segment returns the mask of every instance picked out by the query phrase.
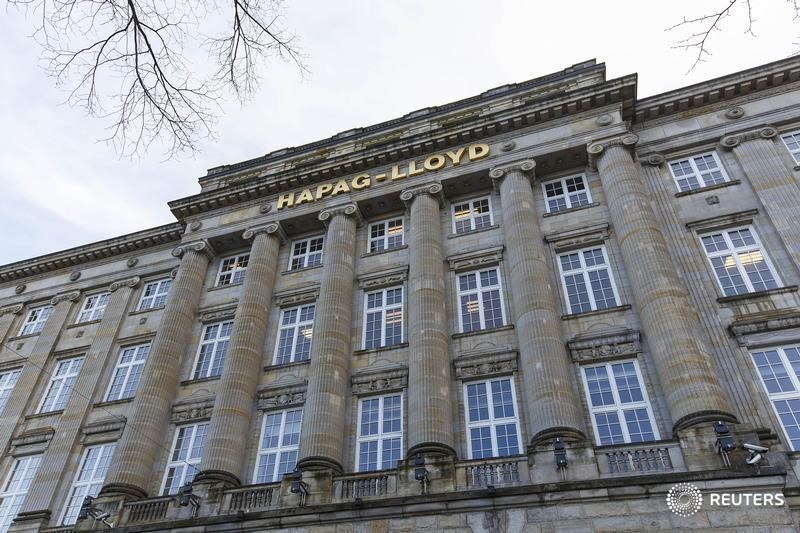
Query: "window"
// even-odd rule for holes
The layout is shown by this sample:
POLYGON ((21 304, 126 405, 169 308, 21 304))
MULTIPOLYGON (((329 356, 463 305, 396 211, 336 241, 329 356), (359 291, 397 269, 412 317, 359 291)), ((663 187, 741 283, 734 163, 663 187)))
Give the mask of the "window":
POLYGON ((362 472, 396 468, 403 455, 402 399, 402 395, 398 394, 359 400, 359 421, 357 437, 357 448, 356 455, 357 471, 362 472))
POLYGON ((216 286, 221 286, 241 283, 243 282, 249 259, 249 254, 244 254, 225 258, 221 262, 217 278, 216 286))
POLYGON ((493 223, 490 198, 486 197, 467 201, 462 203, 454 204, 452 208, 454 232, 458 234, 464 233, 491 226, 493 223))
POLYGON ((617 306, 618 298, 604 245, 596 248, 591 248, 563 254, 558 257, 564 293, 569 305, 569 313, 573 314, 609 308, 617 306))
POLYGON ((794 345, 767 349, 751 352, 754 362, 770 400, 786 435, 791 450, 800 450, 800 345, 794 345))
POLYGON ((136 309, 140 311, 157 308, 164 306, 168 292, 172 282, 170 278, 147 283, 144 287, 140 301, 136 309))
POLYGON ((474 459, 515 455, 521 453, 521 441, 514 388, 511 377, 464 384, 464 399, 468 438, 469 458, 474 459))
POLYGON ((800 164, 800 131, 795 132, 783 135, 781 137, 785 145, 793 157, 796 163, 800 164))
POLYGON ((133 397, 137 389, 144 365, 150 350, 150 343, 123 348, 116 366, 114 373, 105 401, 113 401, 133 397))
POLYGON ((84 453, 76 476, 72 486, 61 523, 65 525, 75 524, 85 496, 96 497, 102 487, 107 471, 113 456, 116 444, 109 443, 87 448, 84 453))
POLYGON ((302 409, 295 410, 265 413, 263 421, 254 483, 265 483, 281 481, 283 475, 294 470, 297 460, 302 418, 302 409))
POLYGON ((20 336, 33 334, 41 332, 47 319, 50 315, 53 309, 51 305, 47 305, 31 309, 28 314, 19 333, 20 336))
POLYGON ((226 321, 218 323, 206 325, 203 330, 202 339, 200 343, 192 379, 200 379, 220 375, 222 370, 228 347, 230 335, 233 325, 233 321, 226 321))
POLYGON ((107 292, 86 297, 84 304, 78 316, 77 323, 87 322, 101 319, 108 303, 110 293, 107 292))
POLYGON ((461 331, 466 332, 503 326, 504 320, 502 290, 498 269, 494 268, 458 275, 458 289, 460 308, 461 331))
POLYGON ((275 365, 285 364, 309 359, 312 339, 315 304, 281 310, 280 327, 274 360, 275 365))
POLYGON ((593 425, 598 445, 607 445, 658 440, 659 436, 654 424, 652 411, 636 361, 626 361, 582 368, 585 389, 593 425))
POLYGON ((68 400, 84 360, 83 356, 58 361, 56 372, 52 375, 38 412, 40 413, 63 410, 68 400))
POLYGON ((365 298, 363 345, 365 349, 396 345, 402 343, 403 331, 403 287, 394 287, 366 293, 365 298))
POLYGON ((718 158, 715 151, 683 159, 669 162, 669 167, 673 177, 678 187, 679 191, 687 191, 725 182, 729 179, 718 158))
POLYGON ((711 264, 718 282, 726 297, 730 296, 767 290, 778 287, 780 284, 774 269, 755 232, 751 227, 742 227, 700 236, 707 256, 711 264))
POLYGON ((1 413, 16 383, 21 372, 21 369, 16 369, 1 373, 0 374, 0 413, 1 413))
POLYGON ((404 239, 403 218, 396 219, 369 224, 369 253, 401 247, 404 243, 404 239))
POLYGON ((322 260, 323 242, 323 237, 312 238, 293 242, 290 258, 289 266, 289 270, 294 270, 313 266, 321 264, 322 260))
POLYGON ((176 432, 166 469, 161 491, 162 495, 176 494, 185 483, 193 480, 198 471, 198 467, 202 457, 205 440, 209 424, 204 423, 183 426, 176 428, 176 432))
POLYGON ((546 202, 547 212, 555 212, 576 207, 588 205, 591 201, 591 197, 588 189, 586 185, 586 178, 582 175, 572 176, 548 182, 542 184, 546 202))
POLYGON ((32 456, 21 457, 16 459, 0 495, 0 531, 5 532, 11 525, 12 521, 21 509, 32 481, 36 474, 41 460, 41 455, 30 455, 32 456))

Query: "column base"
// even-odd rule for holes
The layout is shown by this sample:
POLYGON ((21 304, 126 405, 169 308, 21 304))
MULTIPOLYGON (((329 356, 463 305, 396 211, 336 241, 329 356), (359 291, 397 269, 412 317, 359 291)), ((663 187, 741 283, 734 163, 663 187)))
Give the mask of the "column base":
POLYGON ((135 500, 142 499, 147 497, 147 493, 145 490, 133 485, 124 483, 111 483, 103 487, 98 495, 99 497, 118 498, 125 500, 135 500))
POLYGON ((335 474, 339 474, 343 473, 343 468, 339 462, 329 458, 320 456, 313 456, 300 459, 297 463, 297 468, 301 470, 315 471, 324 470, 330 470, 335 474))
POLYGON ((553 427, 540 431, 531 438, 529 446, 534 447, 542 445, 549 441, 553 441, 558 438, 565 442, 580 442, 586 440, 586 436, 582 431, 575 428, 565 427, 553 427))
POLYGON ((198 473, 194 478, 193 483, 196 484, 221 484, 229 488, 237 488, 241 486, 241 480, 236 476, 228 472, 220 470, 205 470, 198 473))
POLYGON ((677 434, 678 431, 683 430, 696 425, 712 422, 721 421, 736 424, 740 423, 735 415, 722 411, 710 410, 712 411, 699 411, 685 416, 679 419, 673 426, 673 434, 677 434))
POLYGON ((412 461, 417 454, 421 454, 425 456, 457 457, 457 454, 453 448, 446 444, 435 442, 425 442, 416 444, 407 450, 406 456, 409 461, 412 461))

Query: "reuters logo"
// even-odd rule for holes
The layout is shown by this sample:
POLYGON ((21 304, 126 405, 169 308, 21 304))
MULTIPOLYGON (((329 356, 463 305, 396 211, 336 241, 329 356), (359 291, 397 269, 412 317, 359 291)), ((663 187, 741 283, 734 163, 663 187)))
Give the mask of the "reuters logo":
POLYGON ((687 517, 696 513, 702 505, 703 499, 699 489, 695 485, 688 483, 678 483, 669 489, 666 499, 669 509, 678 516, 687 517))

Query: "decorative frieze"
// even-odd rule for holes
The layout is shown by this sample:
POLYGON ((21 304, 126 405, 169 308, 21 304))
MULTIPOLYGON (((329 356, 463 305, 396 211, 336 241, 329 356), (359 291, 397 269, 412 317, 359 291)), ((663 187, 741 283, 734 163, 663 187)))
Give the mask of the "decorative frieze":
POLYGON ((217 307, 201 309, 198 312, 198 319, 200 322, 207 323, 215 322, 228 319, 232 319, 235 315, 237 305, 233 305, 217 306, 217 307))
POLYGON ((580 228, 551 233, 545 236, 545 241, 553 245, 556 252, 559 252, 593 245, 602 244, 609 238, 609 225, 605 223, 580 228))
POLYGON ((11 438, 9 455, 13 456, 26 455, 37 453, 41 453, 47 449, 50 441, 55 433, 55 429, 51 427, 33 429, 11 438))
POLYGON ((173 403, 171 413, 170 419, 173 424, 178 424, 193 421, 210 419, 213 411, 215 396, 208 391, 202 390, 187 398, 173 403))
POLYGON ((607 358, 625 356, 634 356, 642 351, 639 331, 630 329, 613 330, 598 334, 583 334, 575 337, 567 343, 573 362, 590 362, 607 358))
POLYGON ((488 248, 460 253, 451 255, 446 258, 449 264, 450 269, 456 272, 475 269, 498 264, 503 258, 504 245, 501 245, 488 248))
POLYGON ((358 278, 358 284, 361 289, 368 290, 395 285, 402 283, 408 279, 408 266, 363 275, 358 278))
POLYGON ((750 224, 758 213, 758 209, 749 210, 726 214, 719 216, 697 220, 686 223, 686 228, 695 231, 703 231, 722 228, 732 226, 737 226, 745 224, 750 224))
POLYGON ((379 361, 366 368, 351 375, 351 386, 353 395, 365 395, 395 391, 400 391, 408 387, 408 367, 404 365, 393 363, 386 361, 379 361))
POLYGON ((76 290, 70 292, 59 294, 55 296, 51 299, 51 305, 55 306, 63 301, 67 301, 74 302, 78 300, 80 296, 80 291, 76 290))
POLYGON ((474 378, 510 374, 516 371, 518 367, 518 352, 509 348, 502 348, 504 349, 488 352, 469 352, 459 357, 453 361, 456 378, 464 380, 474 378))
POLYGON ((107 442, 113 442, 119 439, 127 421, 125 417, 120 416, 116 416, 112 418, 105 418, 91 423, 84 426, 81 432, 80 443, 87 446, 107 442))
POLYGON ((314 284, 316 285, 292 289, 275 293, 274 297, 277 306, 283 308, 291 307, 307 303, 314 302, 318 299, 320 289, 319 284, 314 284))
POLYGON ((116 281, 111 284, 109 288, 109 292, 114 292, 119 289, 123 287, 134 288, 138 286, 140 279, 137 275, 133 277, 116 281))
POLYGON ((11 305, 0 308, 0 316, 7 314, 12 314, 16 315, 20 314, 24 307, 24 303, 19 303, 11 305))
POLYGON ((725 149, 730 150, 744 142, 757 139, 773 139, 778 135, 778 131, 775 127, 767 126, 758 129, 727 135, 721 138, 720 142, 720 146, 725 149))
POLYGON ((737 316, 729 326, 730 331, 734 336, 742 347, 751 344, 751 336, 766 333, 771 333, 770 337, 775 338, 774 332, 795 328, 800 328, 800 311, 796 309, 781 309, 777 310, 773 310, 741 316, 737 316))
POLYGON ((257 404, 259 410, 268 410, 283 409, 291 407, 301 406, 305 403, 307 387, 307 379, 300 379, 293 377, 281 379, 282 383, 278 383, 261 388, 258 392, 258 399, 257 404))

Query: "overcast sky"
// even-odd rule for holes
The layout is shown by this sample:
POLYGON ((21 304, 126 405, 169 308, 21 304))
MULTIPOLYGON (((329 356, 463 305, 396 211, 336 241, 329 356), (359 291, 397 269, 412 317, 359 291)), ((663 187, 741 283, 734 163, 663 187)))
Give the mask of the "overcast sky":
POLYGON ((621 2, 441 1, 429 0, 398 2, 286 0, 287 22, 301 36, 313 75, 303 82, 291 67, 277 62, 270 65, 259 95, 244 108, 232 101, 225 105, 216 142, 203 144, 200 155, 167 161, 157 146, 141 159, 120 159, 111 146, 96 141, 106 135, 101 122, 63 104, 65 93, 41 70, 38 45, 31 39, 33 20, 10 8, 0 20, 0 82, 3 96, 0 107, 0 265, 175 221, 165 202, 199 192, 197 181, 207 168, 257 157, 281 147, 295 146, 330 136, 338 132, 390 119, 419 108, 451 102, 496 86, 541 76, 591 58, 606 63, 608 79, 638 72, 641 98, 786 57, 797 50, 800 22, 793 24, 784 0, 757 2, 755 38, 745 34, 744 19, 729 19, 710 44, 714 55, 687 75, 694 55, 670 47, 681 35, 664 28, 699 13, 698 6, 728 1, 621 2))

